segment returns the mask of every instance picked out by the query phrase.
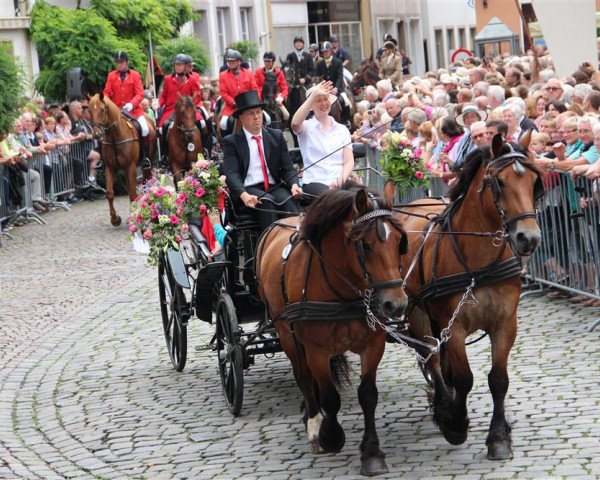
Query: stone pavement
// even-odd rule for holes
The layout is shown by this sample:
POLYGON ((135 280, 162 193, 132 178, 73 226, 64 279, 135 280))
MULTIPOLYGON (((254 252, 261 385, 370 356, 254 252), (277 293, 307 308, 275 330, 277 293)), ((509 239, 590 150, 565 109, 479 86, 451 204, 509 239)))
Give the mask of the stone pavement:
MULTIPOLYGON (((356 397, 358 364, 353 356, 354 385, 342 395, 341 421, 346 431, 346 445, 342 453, 317 456, 309 453, 299 410, 300 398, 288 361, 282 354, 270 359, 261 356, 245 375, 244 408, 241 417, 231 418, 223 403, 215 353, 193 349, 209 341, 213 328, 195 319, 189 323, 189 362, 181 374, 171 369, 162 334, 155 270, 125 242, 126 227, 111 228, 105 202, 76 204, 70 212, 57 211, 47 215, 48 226, 32 224, 14 229, 15 240, 6 239, 0 251, 0 287, 2 302, 0 329, 0 478, 162 479, 243 478, 295 479, 326 478, 357 478, 359 467, 358 449, 363 423, 356 397)), ((519 335, 510 362, 511 383, 507 403, 509 419, 513 424, 515 459, 504 462, 487 461, 485 442, 492 404, 486 380, 490 351, 485 340, 468 348, 476 382, 469 403, 471 434, 464 446, 447 445, 430 419, 423 380, 411 354, 397 345, 389 346, 380 368, 377 425, 391 473, 382 478, 489 479, 512 478, 600 478, 600 411, 598 331, 589 335, 585 329, 600 312, 577 308, 563 300, 528 297, 521 302, 519 335)), ((119 197, 118 208, 123 217, 127 213, 127 200, 119 197)))

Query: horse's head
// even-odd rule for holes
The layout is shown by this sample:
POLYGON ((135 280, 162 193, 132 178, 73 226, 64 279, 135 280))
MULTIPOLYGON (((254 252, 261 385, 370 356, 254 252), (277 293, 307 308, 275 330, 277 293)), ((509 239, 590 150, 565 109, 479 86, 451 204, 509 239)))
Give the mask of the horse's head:
POLYGON ((364 87, 368 85, 375 85, 381 78, 378 76, 379 68, 372 56, 363 60, 357 69, 350 83, 348 84, 348 88, 353 91, 364 87))
POLYGON ((321 195, 308 209, 302 223, 302 234, 305 239, 310 241, 324 252, 329 251, 334 258, 330 259, 332 264, 354 285, 364 291, 364 297, 374 295, 383 314, 390 316, 402 310, 407 305, 407 297, 402 286, 403 282, 400 270, 401 258, 407 251, 407 236, 396 214, 391 210, 393 193, 384 198, 375 196, 363 187, 348 183, 343 189, 330 190, 321 195), (338 231, 336 225, 341 227, 338 231))
POLYGON ((111 105, 118 110, 118 109, 109 98, 104 96, 102 92, 100 92, 89 99, 88 104, 89 111, 93 128, 94 136, 96 139, 100 139, 107 131, 111 126, 115 124, 117 120, 111 117, 115 116, 111 114, 111 105))
POLYGON ((501 217, 504 227, 505 233, 508 234, 517 254, 522 255, 531 255, 541 242, 541 234, 536 215, 536 202, 545 194, 540 172, 533 163, 529 161, 522 146, 504 143, 500 135, 496 135, 488 151, 489 157, 483 161, 484 172, 479 190, 482 196, 487 196, 496 213, 501 217))

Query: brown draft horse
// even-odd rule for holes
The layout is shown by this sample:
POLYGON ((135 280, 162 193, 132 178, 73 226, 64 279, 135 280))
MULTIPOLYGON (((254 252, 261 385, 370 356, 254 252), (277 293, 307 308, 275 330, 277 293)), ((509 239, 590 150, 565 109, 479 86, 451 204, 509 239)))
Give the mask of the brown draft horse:
POLYGON ((366 316, 365 304, 372 295, 384 315, 391 315, 406 305, 399 267, 401 254, 406 250, 406 237, 396 214, 390 211, 393 193, 383 198, 372 196, 364 188, 348 184, 342 189, 327 191, 310 206, 302 219, 290 218, 274 224, 262 237, 257 247, 256 270, 260 296, 269 309, 283 348, 292 364, 295 377, 304 397, 304 417, 310 446, 314 453, 340 451, 345 443, 345 435, 337 419, 341 404, 336 381, 348 374, 344 353, 349 350, 359 354, 361 359, 361 382, 357 392, 364 415, 365 429, 360 449, 363 474, 372 475, 388 471, 380 448, 375 423, 375 410, 377 402, 376 373, 385 348, 386 331, 378 326, 370 326, 366 316), (299 224, 299 234, 290 247, 290 240, 299 224))
POLYGON ((168 131, 166 141, 168 148, 168 161, 176 187, 178 181, 182 178, 184 173, 191 168, 192 163, 196 161, 197 157, 203 150, 201 134, 196 125, 196 107, 192 98, 188 95, 183 96, 178 93, 178 99, 176 103, 173 122, 168 131))
MULTIPOLYGON (((137 180, 136 169, 139 158, 140 160, 141 147, 138 133, 130 121, 123 115, 118 107, 107 97, 100 93, 89 99, 89 109, 96 138, 102 138, 102 157, 104 165, 106 184, 106 194, 108 201, 112 226, 120 226, 121 218, 116 212, 113 205, 114 195, 114 181, 117 170, 121 169, 124 173, 130 201, 134 201, 137 195, 136 188, 137 180)), ((146 119, 149 129, 149 147, 148 155, 151 160, 154 156, 156 145, 156 130, 154 122, 146 114, 146 119)), ((146 168, 143 172, 144 179, 150 178, 151 170, 146 168)))
POLYGON ((494 407, 486 443, 488 448, 488 459, 512 459, 511 428, 505 417, 505 399, 509 384, 507 362, 517 333, 517 310, 521 288, 520 273, 521 267, 515 255, 529 256, 541 242, 541 236, 535 213, 535 202, 544 191, 539 172, 515 146, 505 144, 497 134, 490 148, 480 149, 471 154, 456 184, 449 192, 452 202, 446 209, 440 200, 440 206, 430 206, 437 201, 431 199, 416 201, 402 211, 410 210, 410 214, 401 218, 409 234, 409 250, 401 263, 408 281, 405 287, 411 301, 408 308, 411 332, 417 338, 423 340, 434 335, 442 340, 441 356, 431 355, 426 364, 434 384, 434 393, 430 397, 434 420, 449 443, 457 445, 466 441, 469 423, 466 400, 474 382, 467 357, 465 339, 478 330, 486 331, 491 343, 491 369, 488 375, 488 384, 492 395, 494 407), (472 280, 475 284, 472 293, 476 300, 467 292, 472 280), (451 318, 458 312, 455 321, 450 325, 451 318))

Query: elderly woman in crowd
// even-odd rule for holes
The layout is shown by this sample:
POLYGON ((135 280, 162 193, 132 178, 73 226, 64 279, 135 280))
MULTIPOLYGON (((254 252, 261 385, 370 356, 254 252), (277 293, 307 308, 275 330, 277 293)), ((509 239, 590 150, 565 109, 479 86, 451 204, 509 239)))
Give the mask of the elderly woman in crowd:
POLYGON ((332 93, 333 85, 330 81, 318 83, 307 92, 307 99, 294 115, 291 123, 292 129, 297 136, 304 164, 303 183, 303 191, 311 195, 318 195, 328 189, 341 186, 351 174, 354 167, 354 159, 350 139, 350 134, 347 128, 336 122, 330 114, 331 106, 336 100, 336 96, 332 93), (311 119, 305 120, 311 111, 315 114, 311 119))

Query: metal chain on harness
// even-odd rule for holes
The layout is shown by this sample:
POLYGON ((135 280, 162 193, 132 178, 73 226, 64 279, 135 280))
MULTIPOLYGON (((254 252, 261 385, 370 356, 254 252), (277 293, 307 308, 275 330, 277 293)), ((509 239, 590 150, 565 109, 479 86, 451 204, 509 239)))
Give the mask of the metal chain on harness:
POLYGON ((478 305, 478 301, 472 293, 472 289, 474 288, 475 284, 475 280, 473 277, 470 284, 466 289, 453 314, 448 324, 440 333, 440 346, 448 341, 451 337, 451 329, 453 324, 461 310, 464 304, 469 304, 474 306, 478 305))
POLYGON ((366 312, 365 318, 366 318, 368 326, 374 331, 376 330, 376 325, 378 322, 381 326, 382 324, 377 318, 372 311, 370 307, 371 299, 374 291, 370 287, 364 291, 363 302, 366 312))

